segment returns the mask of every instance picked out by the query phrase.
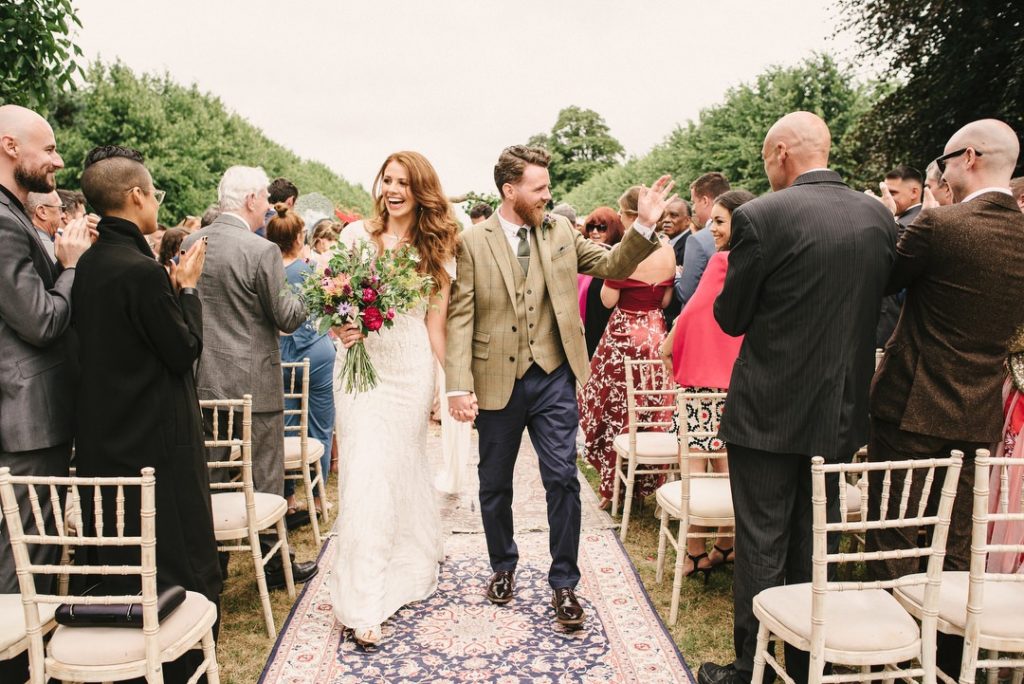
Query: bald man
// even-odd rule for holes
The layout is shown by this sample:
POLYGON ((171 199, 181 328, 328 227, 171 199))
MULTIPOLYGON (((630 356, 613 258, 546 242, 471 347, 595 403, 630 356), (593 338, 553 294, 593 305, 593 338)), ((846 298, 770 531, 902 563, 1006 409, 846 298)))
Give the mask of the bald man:
MULTIPOLYGON (((1024 325, 1024 218, 1008 188, 1019 151, 1018 137, 1006 123, 991 119, 972 122, 953 134, 936 163, 957 204, 924 210, 901 237, 887 291, 907 290, 902 317, 876 374, 871 393, 870 461, 947 457, 953 448, 965 453, 948 534, 945 569, 969 570, 975 449, 990 448, 1003 437, 1002 393, 1008 344, 1015 331, 1024 325)), ((866 539, 869 550, 903 549, 916 547, 917 533, 911 529, 870 531, 866 539)), ((886 579, 917 571, 916 559, 877 561, 868 566, 876 577, 886 579)), ((939 667, 955 679, 959 674, 960 644, 939 640, 939 667)), ((869 514, 880 509, 880 483, 871 480, 869 514)), ((915 483, 908 506, 914 511, 921 496, 920 483, 915 483)), ((894 482, 891 491, 901 493, 902 486, 894 482)), ((932 498, 937 500, 939 487, 933 487, 932 498)))
MULTIPOLYGON (((724 288, 715 304, 715 318, 728 335, 746 335, 733 371, 719 434, 726 441, 736 528, 736 555, 734 575, 734 662, 725 666, 705 662, 697 674, 700 684, 745 683, 751 680, 758 625, 751 606, 755 595, 769 587, 810 581, 812 551, 810 458, 820 454, 831 462, 848 461, 868 437, 868 388, 874 364, 874 336, 883 290, 895 256, 896 224, 890 211, 874 199, 847 187, 837 173, 827 169, 831 138, 825 122, 811 112, 796 112, 783 117, 767 132, 761 153, 773 192, 740 206, 732 215, 732 243, 724 288)), ((786 669, 797 682, 807 681, 808 655, 786 646, 786 669)), ((830 491, 836 492, 837 480, 829 480, 830 491)), ((832 519, 838 519, 838 508, 833 506, 832 519)))
MULTIPOLYGON (((76 262, 90 244, 88 228, 83 220, 67 226, 54 244, 57 265, 52 261, 24 207, 30 193, 52 193, 55 188, 55 172, 63 166, 51 128, 42 117, 28 109, 12 105, 0 106, 0 246, 0 378, 0 467, 8 467, 14 475, 67 476, 72 436, 72 387, 66 335, 70 319, 70 296, 76 262)), ((0 521, 0 593, 20 592, 5 526, 0 521)), ((48 492, 39 492, 44 516, 52 515, 48 492)), ((53 562, 56 558, 32 549, 34 563, 53 562)), ((27 531, 36 529, 29 514, 23 521, 27 531)), ((26 498, 22 511, 28 511, 27 493, 19 489, 17 493, 26 498)), ((0 681, 10 674, 0 662, 0 681)))

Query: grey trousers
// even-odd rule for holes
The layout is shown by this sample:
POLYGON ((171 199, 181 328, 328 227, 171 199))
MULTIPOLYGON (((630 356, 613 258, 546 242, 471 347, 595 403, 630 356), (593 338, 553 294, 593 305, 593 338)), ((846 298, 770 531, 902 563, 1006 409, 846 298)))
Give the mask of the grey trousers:
MULTIPOLYGON (((275 412, 253 413, 251 433, 254 489, 258 492, 283 495, 284 489, 284 411, 275 412)), ((217 461, 227 460, 230 451, 226 448, 210 449, 210 460, 217 461)), ((212 437, 211 423, 208 410, 204 409, 204 431, 208 439, 212 437)), ((233 427, 234 437, 241 438, 242 434, 241 417, 237 414, 233 427)), ((225 431, 224 423, 220 423, 220 430, 225 431)), ((227 436, 222 434, 218 436, 222 439, 227 436)))
MULTIPOLYGON (((0 467, 9 467, 12 475, 23 476, 67 476, 69 471, 71 447, 69 443, 53 447, 25 452, 0 452, 0 467)), ((0 593, 20 593, 8 531, 4 521, 0 519, 0 593)), ((16 486, 15 493, 20 506, 23 529, 28 533, 35 533, 37 529, 28 502, 28 488, 16 486)), ((33 564, 46 564, 59 562, 61 550, 59 546, 29 546, 29 552, 33 564)), ((57 531, 53 527, 53 508, 48 488, 36 487, 41 510, 51 532, 57 531)), ((42 580, 37 580, 37 591, 52 591, 54 577, 40 576, 42 580)))

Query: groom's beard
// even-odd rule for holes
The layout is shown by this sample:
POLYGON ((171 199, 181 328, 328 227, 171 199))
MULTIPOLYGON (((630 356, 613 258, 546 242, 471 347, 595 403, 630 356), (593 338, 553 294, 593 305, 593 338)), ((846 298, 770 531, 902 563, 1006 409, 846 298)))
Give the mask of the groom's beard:
POLYGON ((539 227, 543 220, 546 206, 546 202, 539 205, 535 204, 531 204, 519 198, 513 202, 513 209, 518 216, 528 225, 534 228, 539 227))

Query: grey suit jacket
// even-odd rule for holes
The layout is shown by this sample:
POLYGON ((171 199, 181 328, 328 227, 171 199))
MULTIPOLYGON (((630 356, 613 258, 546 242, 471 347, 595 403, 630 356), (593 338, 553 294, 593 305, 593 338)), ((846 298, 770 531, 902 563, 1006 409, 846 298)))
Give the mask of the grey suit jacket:
POLYGON ((47 254, 30 219, 0 191, 0 340, 0 452, 20 452, 46 448, 69 442, 72 437, 73 413, 73 359, 69 358, 71 346, 68 331, 71 318, 71 292, 74 276, 74 268, 60 273, 47 254))
POLYGON ((748 202, 734 212, 728 269, 724 287, 714 306, 715 318, 728 335, 746 334, 733 370, 719 435, 727 442, 775 453, 821 455, 830 460, 848 460, 868 438, 868 393, 874 365, 874 337, 881 299, 895 255, 896 225, 891 213, 877 200, 849 189, 835 172, 823 170, 801 174, 792 187, 748 202))
POLYGON ((196 383, 200 399, 238 398, 246 394, 253 394, 253 412, 283 411, 283 390, 279 338, 279 330, 290 334, 306 320, 307 314, 303 304, 286 284, 281 253, 275 244, 254 234, 240 218, 223 214, 216 221, 188 237, 182 245, 185 250, 204 236, 208 237, 206 262, 197 288, 203 307, 204 348, 198 364, 196 383))

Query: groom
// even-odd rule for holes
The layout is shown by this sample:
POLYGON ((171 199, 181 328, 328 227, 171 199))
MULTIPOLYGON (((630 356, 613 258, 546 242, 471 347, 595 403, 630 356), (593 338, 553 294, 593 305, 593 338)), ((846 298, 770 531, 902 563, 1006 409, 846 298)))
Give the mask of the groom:
POLYGON ((542 479, 546 491, 552 562, 549 574, 556 620, 565 626, 580 626, 585 617, 573 591, 580 578, 577 560, 581 515, 575 441, 579 423, 575 383, 587 380, 590 369, 578 307, 577 272, 612 279, 626 278, 659 244, 652 234, 672 186, 667 175, 641 194, 638 220, 616 248, 610 252, 587 240, 563 217, 544 214, 550 198, 549 154, 541 148, 513 146, 503 150, 493 171, 502 202, 494 216, 462 232, 447 324, 446 382, 451 415, 462 422, 475 419, 479 434, 479 473, 481 510, 492 572, 486 597, 495 604, 507 604, 514 596, 514 573, 518 559, 512 518, 513 470, 524 428, 528 430, 539 459, 542 479))

